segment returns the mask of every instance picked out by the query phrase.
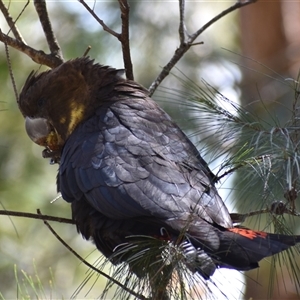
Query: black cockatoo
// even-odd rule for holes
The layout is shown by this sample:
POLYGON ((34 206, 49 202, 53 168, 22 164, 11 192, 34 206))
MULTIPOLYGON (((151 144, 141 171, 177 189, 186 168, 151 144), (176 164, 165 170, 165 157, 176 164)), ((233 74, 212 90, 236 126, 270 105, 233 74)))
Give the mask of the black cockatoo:
POLYGON ((19 107, 25 119, 27 133, 34 142, 44 147, 44 157, 51 157, 52 161, 59 163, 57 186, 64 200, 71 203, 72 215, 77 225, 78 231, 87 239, 92 239, 99 250, 107 257, 111 257, 118 247, 127 243, 130 236, 149 236, 167 238, 174 243, 180 243, 186 254, 189 268, 199 272, 206 279, 210 277, 218 267, 232 268, 238 270, 248 270, 258 267, 258 262, 265 257, 278 253, 300 242, 300 237, 266 233, 238 227, 234 227, 228 211, 218 193, 214 184, 214 176, 196 148, 171 118, 148 95, 148 91, 136 82, 122 78, 122 71, 98 64, 88 58, 79 58, 64 63, 55 69, 37 75, 31 74, 28 78, 19 97, 19 107))

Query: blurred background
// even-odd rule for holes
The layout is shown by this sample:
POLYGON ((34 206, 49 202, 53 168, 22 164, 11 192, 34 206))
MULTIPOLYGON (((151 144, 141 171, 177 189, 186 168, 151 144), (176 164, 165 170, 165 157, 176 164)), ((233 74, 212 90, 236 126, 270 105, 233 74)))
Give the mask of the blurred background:
MULTIPOLYGON (((295 87, 300 65, 300 2, 283 1, 260 1, 232 13, 218 21, 201 35, 197 42, 204 41, 203 45, 193 46, 176 67, 174 73, 183 76, 181 72, 197 85, 203 78, 229 99, 244 106, 262 120, 271 124, 276 116, 276 124, 284 124, 289 121, 291 109, 295 96, 295 87)), ((100 295, 105 283, 103 278, 91 278, 87 285, 76 294, 77 289, 87 277, 88 269, 60 244, 41 221, 14 217, 0 216, 0 293, 4 299, 37 297, 32 290, 44 288, 44 298, 70 298, 75 291, 76 298, 94 298, 100 295), (28 283, 35 282, 34 289, 28 283)), ((23 119, 18 109, 7 65, 4 45, 0 44, 0 204, 2 209, 34 213, 39 207, 43 214, 70 217, 70 206, 61 199, 50 203, 56 196, 56 181, 57 165, 51 165, 41 155, 42 149, 30 141, 25 132, 23 119)), ((131 8, 130 39, 135 80, 148 88, 179 45, 178 32, 178 3, 174 1, 129 1, 131 8)), ((56 36, 62 49, 65 60, 82 56, 88 46, 92 47, 89 55, 98 62, 123 69, 121 46, 117 40, 102 30, 100 26, 77 1, 57 2, 48 1, 47 5, 56 36)), ((236 271, 225 271, 216 275, 215 282, 228 288, 226 293, 229 299, 266 299, 272 289, 272 299, 299 299, 296 283, 289 279, 289 268, 282 260, 277 269, 278 273, 273 282, 269 273, 273 262, 266 260, 260 269, 242 274, 236 271)), ((220 192, 231 211, 247 212, 264 206, 255 185, 244 187, 239 184, 240 175, 231 177, 219 186, 220 192)), ((215 16, 234 3, 234 1, 186 1, 186 23, 188 32, 193 33, 215 16)), ((18 20, 17 25, 27 43, 34 48, 49 52, 42 30, 32 3, 29 3, 18 20)), ((192 118, 184 107, 157 91, 153 96, 191 137, 201 150, 201 135, 197 135, 197 116, 192 118)), ((64 224, 52 224, 60 236, 73 248, 92 263, 98 259, 99 255, 90 242, 83 241, 73 226, 64 224)), ((37 70, 38 66, 28 57, 13 49, 9 49, 13 73, 19 92, 31 70, 37 70)), ((89 4, 95 6, 95 11, 113 30, 120 31, 120 13, 117 1, 96 1, 89 4)), ((182 89, 181 84, 171 74, 161 85, 173 92, 182 89)), ((25 2, 8 2, 10 15, 15 19, 22 12, 25 2)), ((294 234, 300 234, 298 219, 291 217, 288 221, 294 234)), ((0 29, 5 33, 9 31, 4 16, 0 15, 0 29)), ((218 170, 219 161, 214 161, 211 166, 214 171, 218 170)), ((272 198, 280 200, 284 195, 280 191, 272 198)), ((212 161, 207 150, 205 159, 212 161)), ((217 294, 217 300, 224 296, 217 294)))

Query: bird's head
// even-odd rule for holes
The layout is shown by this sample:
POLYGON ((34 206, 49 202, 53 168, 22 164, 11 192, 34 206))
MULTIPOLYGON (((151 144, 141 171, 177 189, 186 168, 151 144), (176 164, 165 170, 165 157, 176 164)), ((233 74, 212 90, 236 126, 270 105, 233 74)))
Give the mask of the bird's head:
POLYGON ((25 118, 25 126, 28 136, 37 144, 46 148, 43 153, 45 157, 51 157, 55 163, 59 160, 61 150, 66 140, 74 130, 79 123, 91 116, 95 109, 109 99, 109 95, 112 91, 115 82, 123 79, 119 76, 120 71, 108 67, 95 64, 88 58, 80 58, 64 63, 56 68, 37 75, 32 72, 29 76, 20 94, 18 102, 19 108, 25 118))

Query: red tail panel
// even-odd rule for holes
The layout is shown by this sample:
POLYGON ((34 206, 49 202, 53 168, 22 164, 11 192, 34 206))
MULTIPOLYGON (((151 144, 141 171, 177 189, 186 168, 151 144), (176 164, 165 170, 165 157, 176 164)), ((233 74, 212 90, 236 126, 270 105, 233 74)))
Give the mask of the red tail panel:
POLYGON ((229 231, 243 236, 252 240, 255 238, 260 237, 265 239, 268 235, 268 233, 259 231, 249 230, 251 229, 237 228, 230 228, 229 231))

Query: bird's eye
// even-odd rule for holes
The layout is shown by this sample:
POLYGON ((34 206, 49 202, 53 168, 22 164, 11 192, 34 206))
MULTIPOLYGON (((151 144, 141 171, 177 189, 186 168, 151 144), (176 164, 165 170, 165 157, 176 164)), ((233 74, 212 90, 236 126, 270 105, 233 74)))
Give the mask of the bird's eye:
POLYGON ((45 98, 42 97, 38 99, 37 105, 39 108, 43 106, 45 102, 45 98))

